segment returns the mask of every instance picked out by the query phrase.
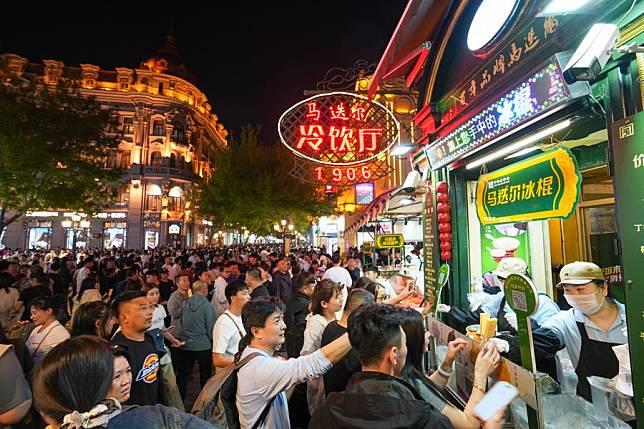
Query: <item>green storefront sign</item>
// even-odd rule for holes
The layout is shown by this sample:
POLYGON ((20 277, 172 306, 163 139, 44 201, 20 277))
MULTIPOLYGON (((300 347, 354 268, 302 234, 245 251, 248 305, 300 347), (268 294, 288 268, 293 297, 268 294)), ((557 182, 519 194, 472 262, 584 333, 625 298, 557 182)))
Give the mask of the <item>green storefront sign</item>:
POLYGON ((482 224, 493 224, 530 221, 554 218, 567 218, 573 213, 579 198, 581 179, 574 155, 566 148, 558 148, 479 177, 477 188, 477 213, 482 224))
POLYGON ((399 248, 403 247, 404 243, 404 239, 402 234, 383 234, 376 237, 376 247, 381 249, 388 248, 399 248))
POLYGON ((644 282, 641 268, 644 263, 644 111, 627 118, 613 123, 611 129, 611 144, 614 162, 614 179, 616 210, 621 242, 626 303, 630 357, 634 392, 634 401, 639 422, 638 427, 643 427, 644 411, 644 368, 641 364, 644 360, 644 282))

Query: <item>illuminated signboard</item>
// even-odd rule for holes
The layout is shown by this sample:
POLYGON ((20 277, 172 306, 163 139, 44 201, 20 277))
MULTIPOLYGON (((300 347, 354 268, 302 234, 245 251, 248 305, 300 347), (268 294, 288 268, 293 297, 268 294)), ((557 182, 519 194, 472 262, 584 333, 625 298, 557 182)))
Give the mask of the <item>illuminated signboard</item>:
POLYGON ((399 140, 399 124, 391 111, 381 104, 359 95, 342 92, 317 95, 297 103, 281 115, 278 125, 278 132, 283 143, 297 156, 316 163, 338 166, 356 165, 372 160, 385 151, 399 140))
POLYGON ((357 205, 365 205, 370 203, 373 201, 374 189, 374 185, 371 181, 370 183, 360 183, 355 185, 356 196, 355 200, 357 205))
POLYGON ((570 93, 559 68, 555 61, 551 61, 543 68, 534 74, 500 99, 466 121, 452 131, 429 146, 425 151, 432 169, 438 169, 483 147, 498 137, 546 111, 569 100, 570 93))

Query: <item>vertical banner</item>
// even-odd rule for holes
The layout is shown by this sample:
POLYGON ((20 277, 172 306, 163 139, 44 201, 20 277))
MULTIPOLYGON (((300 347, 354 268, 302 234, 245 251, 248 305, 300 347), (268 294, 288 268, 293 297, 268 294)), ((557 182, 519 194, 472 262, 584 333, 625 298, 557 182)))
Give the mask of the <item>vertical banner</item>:
POLYGON ((427 187, 427 191, 424 198, 423 215, 423 226, 424 224, 423 236, 424 248, 423 246, 424 258, 423 264, 424 268, 424 298, 426 302, 431 302, 431 310, 434 311, 436 304, 436 270, 435 253, 436 243, 435 212, 433 192, 433 187, 430 181, 427 187))
POLYGON ((642 276, 642 265, 644 265, 644 111, 613 123, 611 129, 610 141, 614 162, 614 181, 616 210, 621 244, 625 290, 629 345, 634 397, 639 428, 644 427, 644 368, 641 364, 644 360, 644 280, 642 276))

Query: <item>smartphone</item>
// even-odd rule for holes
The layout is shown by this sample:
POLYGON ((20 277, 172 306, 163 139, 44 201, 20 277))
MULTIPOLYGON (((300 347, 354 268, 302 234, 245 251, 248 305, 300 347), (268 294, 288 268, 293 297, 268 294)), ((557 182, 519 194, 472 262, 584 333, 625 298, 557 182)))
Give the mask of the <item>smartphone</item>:
POLYGON ((515 386, 503 381, 498 381, 485 395, 479 403, 474 407, 474 411, 477 416, 484 421, 486 421, 493 417, 500 409, 508 405, 519 393, 515 386))

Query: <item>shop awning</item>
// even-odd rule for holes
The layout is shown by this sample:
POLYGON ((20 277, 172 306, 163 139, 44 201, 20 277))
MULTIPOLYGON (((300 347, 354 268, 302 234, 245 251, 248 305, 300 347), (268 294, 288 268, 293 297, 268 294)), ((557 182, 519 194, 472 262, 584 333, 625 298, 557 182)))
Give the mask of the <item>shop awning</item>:
POLYGON ((407 5, 397 26, 381 58, 368 88, 368 96, 372 98, 381 82, 397 77, 405 76, 408 88, 412 84, 422 69, 430 50, 430 42, 435 34, 445 12, 449 6, 449 0, 410 0, 407 5))
POLYGON ((397 188, 393 188, 384 192, 377 197, 364 209, 353 223, 345 228, 345 233, 352 233, 356 231, 361 227, 371 221, 376 220, 379 214, 385 211, 388 202, 391 197, 391 193, 397 188))

